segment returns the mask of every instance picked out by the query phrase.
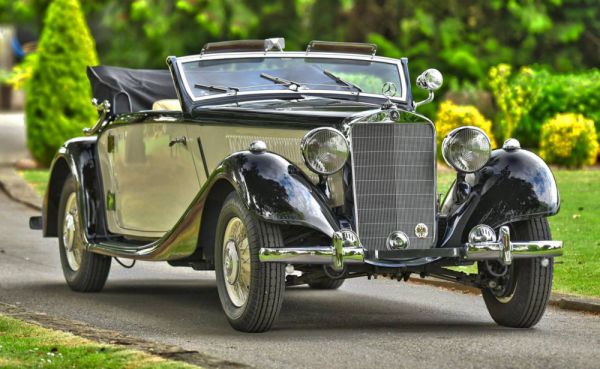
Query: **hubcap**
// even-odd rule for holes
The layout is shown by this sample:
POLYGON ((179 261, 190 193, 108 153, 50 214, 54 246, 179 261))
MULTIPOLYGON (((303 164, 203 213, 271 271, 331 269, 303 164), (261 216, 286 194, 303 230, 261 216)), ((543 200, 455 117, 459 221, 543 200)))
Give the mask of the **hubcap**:
POLYGON ((80 267, 83 253, 83 246, 78 232, 79 228, 78 211, 76 197, 76 193, 71 193, 68 198, 66 203, 63 224, 63 231, 62 238, 68 264, 73 271, 77 271, 80 267))
POLYGON ((249 293, 250 275, 251 266, 250 259, 250 251, 246 229, 241 219, 234 217, 228 223, 225 232, 223 242, 223 272, 227 293, 232 304, 237 307, 241 307, 245 305, 247 301, 249 293))

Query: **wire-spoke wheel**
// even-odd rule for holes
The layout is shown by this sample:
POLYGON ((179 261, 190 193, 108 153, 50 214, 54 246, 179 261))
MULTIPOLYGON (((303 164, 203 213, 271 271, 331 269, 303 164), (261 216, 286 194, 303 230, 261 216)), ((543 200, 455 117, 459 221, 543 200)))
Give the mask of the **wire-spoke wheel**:
POLYGON ((226 199, 220 213, 217 224, 214 255, 218 291, 223 309, 230 323, 235 329, 246 332, 263 332, 269 329, 277 317, 281 308, 285 286, 285 266, 280 264, 260 263, 258 256, 259 247, 275 247, 282 246, 283 242, 280 229, 277 225, 267 223, 252 216, 240 199, 236 192, 232 192, 226 199))
POLYGON ((61 195, 59 206, 58 235, 60 256, 64 276, 70 288, 76 291, 85 292, 96 292, 102 289, 106 281, 110 268, 111 258, 106 256, 92 253, 87 251, 81 236, 82 232, 80 218, 80 210, 78 206, 76 184, 73 177, 68 177, 65 182, 61 195))

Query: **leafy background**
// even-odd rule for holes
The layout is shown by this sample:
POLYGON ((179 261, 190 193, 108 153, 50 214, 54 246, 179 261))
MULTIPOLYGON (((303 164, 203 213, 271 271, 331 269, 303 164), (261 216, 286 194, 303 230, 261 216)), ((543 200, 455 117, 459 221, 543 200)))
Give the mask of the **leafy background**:
MULTIPOLYGON (((450 99, 458 106, 474 106, 492 125, 492 132, 498 145, 509 137, 516 136, 525 147, 536 150, 540 147, 542 125, 562 113, 577 113, 594 122, 596 132, 600 129, 600 72, 596 69, 600 64, 600 5, 597 0, 404 0, 208 0, 84 0, 80 4, 95 42, 99 60, 102 64, 141 68, 165 68, 165 56, 197 54, 206 42, 234 39, 259 39, 281 36, 286 38, 287 50, 303 50, 312 39, 377 43, 379 55, 408 58, 412 80, 425 69, 434 67, 442 71, 446 80, 434 103, 420 107, 418 111, 436 120, 443 99, 450 99)), ((40 34, 50 0, 0 0, 0 23, 13 23, 40 34)), ((577 167, 589 162, 583 158, 596 155, 578 146, 568 154, 583 157, 568 161, 577 167)), ((578 142, 577 119, 563 120, 564 129, 570 136, 568 142, 578 142)), ((461 125, 459 111, 453 112, 451 125, 461 125)), ((413 87, 415 99, 425 98, 426 92, 413 87)))

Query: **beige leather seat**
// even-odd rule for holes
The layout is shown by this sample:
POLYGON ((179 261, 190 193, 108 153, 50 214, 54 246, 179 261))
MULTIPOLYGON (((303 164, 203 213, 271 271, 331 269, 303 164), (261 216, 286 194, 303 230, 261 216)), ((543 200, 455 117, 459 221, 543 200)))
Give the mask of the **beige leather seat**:
POLYGON ((182 111, 181 106, 179 100, 175 99, 162 99, 164 100, 159 100, 153 103, 152 110, 155 111, 182 111))

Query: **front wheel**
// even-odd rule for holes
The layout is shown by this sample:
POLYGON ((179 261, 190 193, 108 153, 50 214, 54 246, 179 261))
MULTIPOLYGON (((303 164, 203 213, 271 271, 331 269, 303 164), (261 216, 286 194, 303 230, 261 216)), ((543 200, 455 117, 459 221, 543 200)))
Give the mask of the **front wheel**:
POLYGON ((269 330, 279 314, 282 305, 285 288, 285 266, 281 264, 260 263, 258 254, 261 247, 279 247, 283 245, 282 235, 278 226, 253 217, 246 208, 237 194, 233 191, 225 201, 218 219, 214 252, 215 268, 218 291, 222 306, 230 324, 237 330, 245 332, 263 332, 269 330))
MULTIPOLYGON (((487 287, 481 291, 489 313, 496 323, 503 326, 518 328, 529 328, 537 324, 543 315, 551 293, 553 273, 553 258, 534 258, 514 260, 512 265, 505 271, 504 284, 493 289, 487 287)), ((551 236, 547 219, 539 218, 511 224, 511 234, 515 240, 523 241, 542 240, 550 240, 551 236)), ((479 263, 479 268, 491 268, 483 263, 479 263)))

